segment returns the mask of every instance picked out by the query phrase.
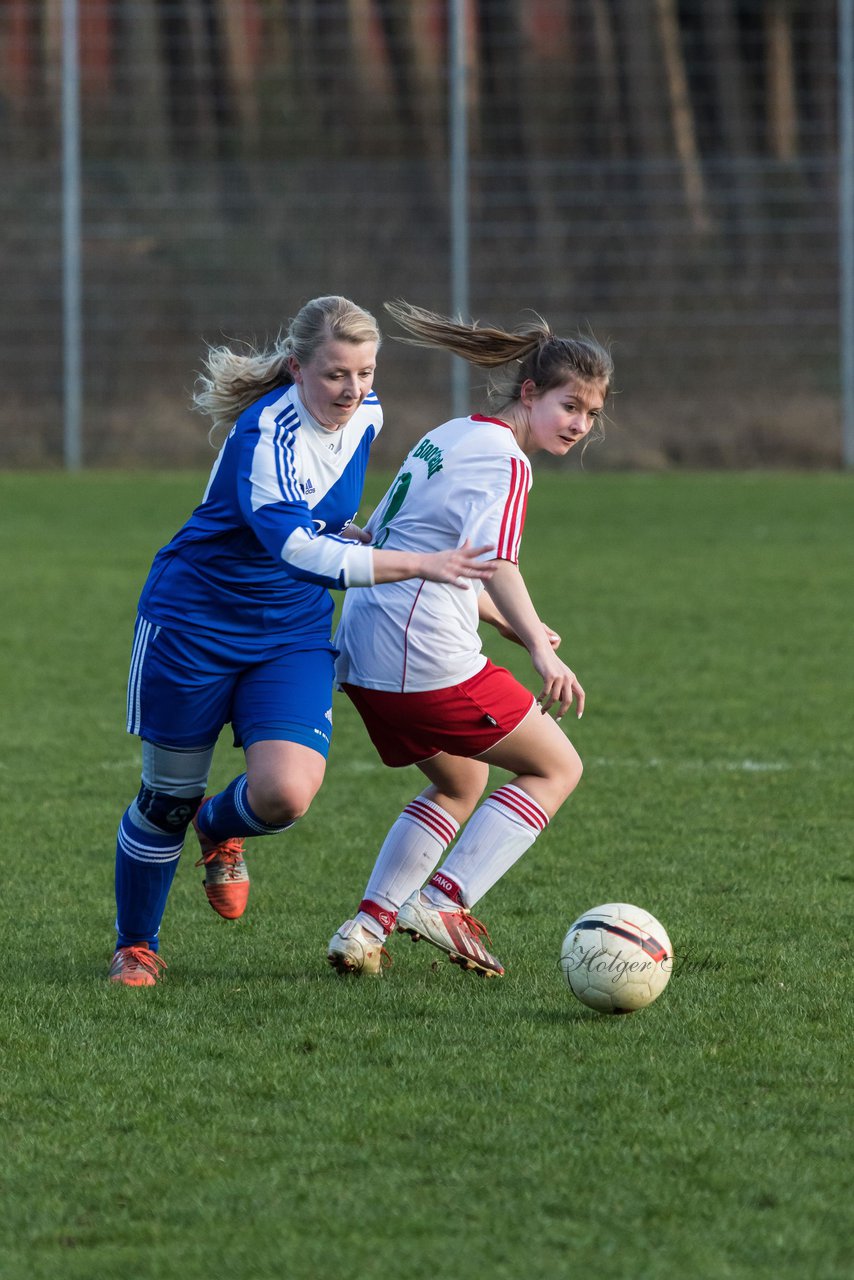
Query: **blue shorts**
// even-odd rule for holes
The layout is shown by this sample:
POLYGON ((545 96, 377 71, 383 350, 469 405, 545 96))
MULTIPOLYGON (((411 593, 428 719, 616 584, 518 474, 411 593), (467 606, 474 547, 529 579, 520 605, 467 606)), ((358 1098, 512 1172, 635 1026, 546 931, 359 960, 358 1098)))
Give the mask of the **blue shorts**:
POLYGON ((254 651, 241 652, 239 637, 223 638, 174 630, 150 622, 140 615, 136 621, 128 687, 128 732, 151 742, 174 748, 209 746, 216 742, 225 723, 232 723, 235 746, 246 748, 261 740, 283 740, 305 745, 327 757, 332 733, 332 688, 336 651, 328 642, 306 650, 276 644, 260 656, 255 642, 254 651))

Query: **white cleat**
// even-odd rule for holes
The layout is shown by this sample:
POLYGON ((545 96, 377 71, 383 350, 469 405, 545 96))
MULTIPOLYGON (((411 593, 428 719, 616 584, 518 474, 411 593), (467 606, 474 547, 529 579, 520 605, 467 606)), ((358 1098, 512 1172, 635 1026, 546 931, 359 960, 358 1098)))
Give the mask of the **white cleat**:
POLYGON ((486 977, 503 976, 504 969, 499 960, 488 952, 481 943, 481 936, 491 941, 485 926, 466 909, 454 905, 444 908, 434 905, 419 892, 415 892, 400 908, 397 921, 398 931, 412 935, 414 942, 423 939, 447 953, 452 963, 486 977))
POLYGON ((339 929, 330 941, 327 954, 328 963, 338 972, 344 974, 366 974, 379 977, 383 968, 390 964, 390 958, 382 942, 354 920, 347 920, 339 929))

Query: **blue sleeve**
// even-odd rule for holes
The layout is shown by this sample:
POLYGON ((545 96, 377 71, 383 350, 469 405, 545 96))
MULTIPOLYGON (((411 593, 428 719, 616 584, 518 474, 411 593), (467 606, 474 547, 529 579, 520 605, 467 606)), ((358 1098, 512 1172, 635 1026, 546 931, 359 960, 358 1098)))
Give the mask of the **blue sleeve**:
POLYGON ((243 441, 237 479, 238 499, 243 518, 261 543, 290 576, 326 587, 343 588, 365 578, 368 572, 365 553, 369 549, 335 535, 318 536, 311 512, 303 497, 294 457, 294 432, 286 415, 274 415, 269 405, 259 415, 256 430, 248 430, 243 441))

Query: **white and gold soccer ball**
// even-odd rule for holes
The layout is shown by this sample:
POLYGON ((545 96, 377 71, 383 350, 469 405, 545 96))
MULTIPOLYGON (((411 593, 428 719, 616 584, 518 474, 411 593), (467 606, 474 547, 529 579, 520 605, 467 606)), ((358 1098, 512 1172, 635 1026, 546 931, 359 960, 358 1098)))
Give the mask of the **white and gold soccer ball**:
POLYGON ((561 971, 571 991, 585 1005, 604 1013, 627 1013, 643 1008, 654 1001, 663 991, 669 980, 673 963, 673 952, 669 937, 660 922, 650 913, 636 906, 620 903, 609 903, 588 910, 573 923, 563 941, 560 958, 561 971))

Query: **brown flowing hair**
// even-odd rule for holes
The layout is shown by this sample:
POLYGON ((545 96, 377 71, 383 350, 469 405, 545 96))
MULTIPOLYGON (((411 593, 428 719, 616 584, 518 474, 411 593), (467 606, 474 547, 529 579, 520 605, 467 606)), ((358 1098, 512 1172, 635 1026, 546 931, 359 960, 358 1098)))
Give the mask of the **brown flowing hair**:
POLYGON ((498 409, 519 400, 523 383, 532 380, 541 394, 575 377, 586 382, 603 382, 608 391, 613 374, 613 363, 610 353, 592 335, 569 338, 557 336, 540 316, 528 327, 512 332, 496 327, 458 321, 398 299, 384 304, 386 310, 410 336, 396 340, 413 345, 447 350, 473 365, 489 369, 502 369, 513 363, 519 366, 502 379, 491 377, 489 385, 490 399, 498 409))

